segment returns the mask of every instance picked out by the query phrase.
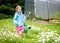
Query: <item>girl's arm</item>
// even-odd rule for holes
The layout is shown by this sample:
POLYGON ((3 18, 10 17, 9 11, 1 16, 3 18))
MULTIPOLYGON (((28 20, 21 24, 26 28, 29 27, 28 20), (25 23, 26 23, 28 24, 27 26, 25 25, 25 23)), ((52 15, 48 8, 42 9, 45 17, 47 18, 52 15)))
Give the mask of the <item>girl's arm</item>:
POLYGON ((13 20, 14 23, 17 24, 17 14, 15 14, 13 20))

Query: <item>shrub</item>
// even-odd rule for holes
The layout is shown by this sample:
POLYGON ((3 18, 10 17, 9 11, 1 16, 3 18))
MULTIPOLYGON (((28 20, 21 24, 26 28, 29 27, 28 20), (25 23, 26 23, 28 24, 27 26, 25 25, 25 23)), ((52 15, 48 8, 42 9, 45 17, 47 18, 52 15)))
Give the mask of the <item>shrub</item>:
POLYGON ((15 10, 14 9, 14 8, 4 5, 1 5, 0 9, 0 13, 3 13, 8 15, 9 13, 9 15, 13 15, 15 10))
POLYGON ((8 18, 12 18, 12 16, 11 15, 7 15, 2 13, 0 15, 0 19, 8 18))
POLYGON ((44 19, 40 16, 36 18, 39 20, 43 20, 44 19))
POLYGON ((59 20, 53 19, 54 20, 49 20, 49 22, 55 24, 56 25, 60 25, 60 24, 59 20))

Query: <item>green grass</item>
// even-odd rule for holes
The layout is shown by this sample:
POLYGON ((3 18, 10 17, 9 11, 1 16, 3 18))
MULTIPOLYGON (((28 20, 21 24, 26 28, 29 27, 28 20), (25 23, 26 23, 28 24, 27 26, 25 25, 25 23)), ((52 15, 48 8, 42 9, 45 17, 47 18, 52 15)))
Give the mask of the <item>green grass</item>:
POLYGON ((49 31, 47 30, 53 31, 51 30, 55 31, 54 30, 58 31, 59 36, 60 34, 60 25, 54 24, 42 24, 34 22, 27 20, 27 24, 36 26, 42 28, 42 31, 49 31))
MULTIPOLYGON (((13 23, 13 19, 0 19, 0 41, 1 43, 42 43, 42 42, 39 42, 40 39, 39 38, 43 39, 43 38, 40 33, 44 32, 45 36, 44 36, 44 39, 46 37, 46 34, 45 33, 47 32, 51 32, 51 31, 57 31, 56 34, 58 34, 58 36, 55 35, 55 33, 54 33, 54 39, 55 37, 59 37, 60 36, 60 25, 54 25, 54 24, 49 25, 49 24, 40 24, 40 23, 38 23, 28 20, 25 22, 32 27, 32 29, 30 29, 27 34, 24 34, 24 38, 21 37, 18 37, 18 35, 17 35, 16 26, 14 25, 14 23, 13 23), (33 28, 35 28, 33 29, 33 28), (39 30, 38 29, 39 29, 39 30)), ((55 41, 53 39, 48 41, 48 42, 45 42, 45 43, 51 43, 55 41)), ((50 39, 52 38, 50 37, 50 39)), ((55 43, 57 43, 56 41, 55 43)), ((60 43, 59 41, 58 43, 60 43)))

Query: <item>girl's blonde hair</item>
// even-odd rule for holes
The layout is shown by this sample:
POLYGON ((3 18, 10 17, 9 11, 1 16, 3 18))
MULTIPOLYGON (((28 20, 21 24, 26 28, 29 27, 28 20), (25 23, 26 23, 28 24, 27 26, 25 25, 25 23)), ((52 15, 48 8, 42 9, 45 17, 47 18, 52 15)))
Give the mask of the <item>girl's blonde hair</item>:
POLYGON ((16 6, 16 12, 18 8, 22 8, 21 9, 23 8, 19 5, 16 6))

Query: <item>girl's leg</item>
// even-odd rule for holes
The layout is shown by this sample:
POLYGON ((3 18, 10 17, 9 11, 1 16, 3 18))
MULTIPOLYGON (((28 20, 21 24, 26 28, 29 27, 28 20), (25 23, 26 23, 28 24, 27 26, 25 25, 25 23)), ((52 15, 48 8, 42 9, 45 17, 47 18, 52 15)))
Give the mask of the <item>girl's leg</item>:
POLYGON ((24 30, 24 26, 17 26, 18 37, 19 36, 23 36, 24 30))
POLYGON ((18 36, 22 36, 22 32, 20 31, 18 31, 18 36))
POLYGON ((18 37, 19 35, 20 37, 21 32, 20 31, 20 26, 17 26, 18 37))
POLYGON ((24 33, 24 26, 21 26, 21 31, 22 35, 21 33, 22 37, 24 33))

